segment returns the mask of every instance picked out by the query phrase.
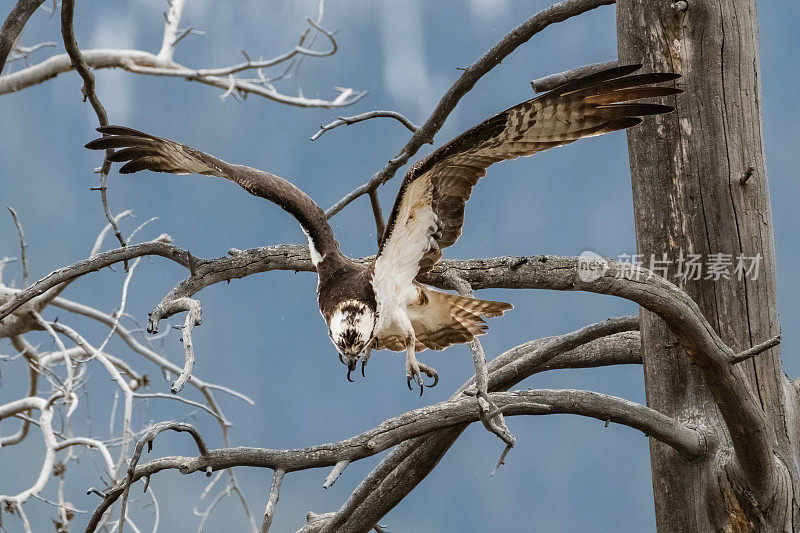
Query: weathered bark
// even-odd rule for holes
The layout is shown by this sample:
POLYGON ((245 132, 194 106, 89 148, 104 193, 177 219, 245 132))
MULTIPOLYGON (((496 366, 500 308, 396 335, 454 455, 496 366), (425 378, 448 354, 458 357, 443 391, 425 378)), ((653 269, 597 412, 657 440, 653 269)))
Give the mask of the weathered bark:
MULTIPOLYGON (((628 130, 628 136, 638 251, 647 262, 653 253, 657 259, 701 254, 706 264, 710 254, 720 253, 746 257, 763 256, 758 279, 738 279, 731 265, 731 279, 688 280, 677 276, 677 264, 670 265, 669 276, 696 301, 721 338, 737 352, 779 334, 777 307, 773 230, 765 168, 760 117, 760 85, 755 0, 713 0, 702 2, 666 2, 661 0, 620 0, 617 4, 619 54, 622 62, 644 62, 647 69, 681 72, 678 86, 686 91, 672 101, 678 112, 648 119, 642 126, 628 130)), ((742 364, 749 388, 767 429, 760 437, 772 456, 767 469, 754 468, 736 437, 732 437, 730 403, 714 389, 714 376, 684 353, 659 317, 642 309, 641 320, 647 405, 672 417, 705 427, 716 435, 718 448, 706 461, 689 462, 651 438, 651 460, 658 531, 794 531, 800 516, 796 499, 798 480, 795 392, 782 372, 778 347, 742 364)))

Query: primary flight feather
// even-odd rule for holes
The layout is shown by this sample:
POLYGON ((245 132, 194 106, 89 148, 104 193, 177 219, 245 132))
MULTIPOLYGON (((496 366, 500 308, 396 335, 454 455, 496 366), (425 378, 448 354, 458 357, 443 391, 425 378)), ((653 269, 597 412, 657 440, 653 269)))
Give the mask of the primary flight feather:
POLYGON ((575 80, 491 117, 452 140, 412 166, 401 185, 376 257, 369 265, 358 264, 342 254, 322 209, 299 188, 274 174, 226 162, 179 143, 120 126, 105 126, 98 129, 104 136, 85 145, 91 149, 115 149, 109 160, 124 163, 119 172, 125 174, 146 170, 179 174, 197 173, 230 179, 252 194, 272 201, 295 217, 308 237, 311 259, 318 272, 318 302, 331 338, 348 370, 348 379, 360 359, 363 370, 373 348, 406 352, 405 369, 409 387, 413 379, 423 391, 422 373, 439 381, 435 369, 418 361, 415 353, 427 348, 440 350, 452 344, 468 342, 489 330, 484 317, 497 317, 512 308, 511 304, 457 296, 428 287, 417 280, 442 258, 442 250, 456 242, 462 230, 465 205, 476 183, 493 163, 528 155, 583 138, 635 126, 643 116, 673 111, 671 106, 635 102, 640 99, 678 94, 680 89, 652 85, 679 78, 675 73, 632 74, 642 65, 629 65, 610 69, 575 80))

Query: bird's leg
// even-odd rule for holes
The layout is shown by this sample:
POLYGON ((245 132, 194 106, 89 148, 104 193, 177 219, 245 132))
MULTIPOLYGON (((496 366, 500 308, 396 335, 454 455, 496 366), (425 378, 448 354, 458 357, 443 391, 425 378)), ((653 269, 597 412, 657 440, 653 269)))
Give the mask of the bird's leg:
POLYGON ((420 396, 422 395, 424 386, 425 386, 421 375, 423 373, 430 377, 434 378, 434 383, 428 387, 434 387, 438 382, 438 374, 433 368, 418 361, 415 355, 415 338, 413 333, 405 340, 407 353, 406 362, 406 374, 408 387, 411 391, 411 382, 413 378, 420 387, 420 396))
POLYGON ((422 395, 423 387, 423 381, 420 372, 420 366, 415 356, 415 338, 413 332, 405 339, 407 358, 406 356, 405 368, 408 388, 412 391, 411 382, 413 378, 416 381, 420 388, 420 396, 422 395))

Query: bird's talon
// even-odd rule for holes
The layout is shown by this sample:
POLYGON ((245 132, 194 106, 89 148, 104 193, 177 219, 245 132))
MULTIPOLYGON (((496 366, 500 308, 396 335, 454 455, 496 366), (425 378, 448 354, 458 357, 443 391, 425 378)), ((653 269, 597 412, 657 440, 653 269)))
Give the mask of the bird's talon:
POLYGON ((347 378, 348 381, 353 382, 353 381, 350 376, 352 372, 356 369, 357 364, 357 360, 350 360, 347 364, 348 369, 347 378))
POLYGON ((434 382, 430 385, 425 385, 426 387, 431 388, 435 387, 438 383, 439 379, 438 373, 436 373, 434 372, 432 376, 429 374, 428 373, 429 377, 433 377, 434 378, 434 382))
POLYGON ((362 377, 366 378, 365 377, 365 374, 366 360, 362 360, 361 363, 361 371, 362 377))

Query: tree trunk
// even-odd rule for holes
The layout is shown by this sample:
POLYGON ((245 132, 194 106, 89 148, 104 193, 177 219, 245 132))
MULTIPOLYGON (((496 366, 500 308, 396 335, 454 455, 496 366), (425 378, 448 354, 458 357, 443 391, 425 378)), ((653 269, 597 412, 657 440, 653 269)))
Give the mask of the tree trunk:
MULTIPOLYGON (((628 137, 638 252, 648 268, 651 256, 672 260, 668 277, 695 300, 723 340, 737 352, 779 335, 773 230, 765 168, 760 117, 760 90, 756 8, 753 0, 717 0, 678 2, 659 0, 620 0, 617 4, 619 56, 622 63, 645 63, 645 70, 675 71, 684 75, 677 83, 686 93, 672 98, 677 112, 647 119, 643 125, 628 130, 628 137), (706 278, 715 254, 729 254, 715 259, 731 260, 730 279, 694 279, 678 276, 680 257, 702 254, 702 278, 706 278), (761 256, 757 280, 751 274, 740 279, 735 270, 739 254, 745 258, 761 256)), ((795 494, 798 488, 798 440, 795 427, 796 403, 794 388, 783 375, 777 347, 738 365, 745 369, 747 384, 760 405, 767 430, 763 437, 772 449, 780 476, 765 481, 771 496, 742 476, 734 459, 732 439, 708 381, 713 378, 690 360, 657 316, 642 309, 641 324, 647 405, 679 420, 704 428, 719 442, 707 461, 689 462, 658 441, 650 440, 652 473, 658 531, 794 531, 800 524, 795 494)))

